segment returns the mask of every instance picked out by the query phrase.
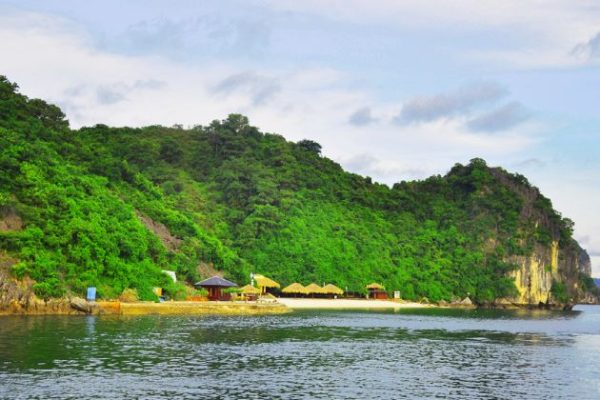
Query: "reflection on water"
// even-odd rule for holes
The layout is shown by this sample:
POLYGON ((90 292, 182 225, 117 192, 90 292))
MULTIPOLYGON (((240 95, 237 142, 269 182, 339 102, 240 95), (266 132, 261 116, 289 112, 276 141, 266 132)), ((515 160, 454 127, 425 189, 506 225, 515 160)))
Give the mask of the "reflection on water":
POLYGON ((299 312, 282 316, 242 317, 9 317, 0 319, 0 398, 237 398, 448 398, 465 399, 496 398, 600 398, 600 307, 582 307, 580 311, 568 312, 473 310, 403 310, 399 312, 299 312))

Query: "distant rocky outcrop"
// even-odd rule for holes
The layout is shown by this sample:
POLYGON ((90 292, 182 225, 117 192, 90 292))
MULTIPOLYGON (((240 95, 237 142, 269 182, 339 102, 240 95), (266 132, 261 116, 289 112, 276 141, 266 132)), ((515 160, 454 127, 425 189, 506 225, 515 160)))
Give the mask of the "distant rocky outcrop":
POLYGON ((474 302, 468 297, 463 298, 465 299, 454 299, 450 302, 447 302, 443 300, 438 302, 437 305, 441 307, 463 308, 475 308, 476 306, 474 302))

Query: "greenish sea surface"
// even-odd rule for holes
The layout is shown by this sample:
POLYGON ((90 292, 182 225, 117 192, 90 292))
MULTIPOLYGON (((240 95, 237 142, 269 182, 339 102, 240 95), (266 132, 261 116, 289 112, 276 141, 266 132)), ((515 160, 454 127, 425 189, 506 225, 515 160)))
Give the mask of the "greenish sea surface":
POLYGON ((391 312, 333 311, 303 311, 280 316, 158 317, 72 317, 50 316, 0 317, 0 399, 335 399, 339 398, 432 399, 600 399, 600 306, 578 306, 572 312, 426 309, 391 312))

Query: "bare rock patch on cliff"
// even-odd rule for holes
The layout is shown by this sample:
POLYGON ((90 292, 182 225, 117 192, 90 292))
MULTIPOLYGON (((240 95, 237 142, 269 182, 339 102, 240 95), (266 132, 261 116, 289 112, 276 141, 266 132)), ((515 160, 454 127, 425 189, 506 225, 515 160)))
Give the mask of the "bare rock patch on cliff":
POLYGON ((181 245, 183 241, 172 234, 168 228, 163 224, 154 220, 138 211, 136 211, 136 214, 144 226, 158 237, 166 248, 171 251, 177 251, 181 245))
POLYGON ((14 209, 9 208, 4 210, 0 209, 0 232, 4 232, 19 231, 23 229, 23 222, 21 218, 14 209))
POLYGON ((197 270, 198 274, 202 277, 210 277, 215 276, 224 277, 224 272, 216 269, 213 263, 210 263, 200 262, 197 267, 197 270))

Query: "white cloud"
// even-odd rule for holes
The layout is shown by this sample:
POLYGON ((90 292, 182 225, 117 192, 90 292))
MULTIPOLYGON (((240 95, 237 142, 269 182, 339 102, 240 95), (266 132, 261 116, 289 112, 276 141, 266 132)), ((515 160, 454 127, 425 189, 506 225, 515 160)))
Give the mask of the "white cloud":
POLYGON ((103 46, 119 52, 138 55, 157 54, 170 58, 177 59, 196 58, 200 59, 215 55, 232 57, 247 56, 258 54, 268 45, 270 38, 270 32, 269 25, 258 16, 241 18, 230 15, 225 18, 207 14, 203 11, 200 15, 183 18, 170 18, 164 15, 159 18, 142 20, 129 25, 122 31, 114 35, 109 35, 102 40, 103 46))
POLYGON ((537 1, 533 0, 464 0, 452 2, 441 2, 434 0, 374 0, 370 1, 358 0, 305 0, 301 2, 290 0, 270 0, 271 7, 284 10, 324 15, 336 19, 343 19, 364 23, 376 20, 380 22, 391 21, 404 25, 421 26, 425 22, 435 22, 445 25, 488 26, 505 26, 510 25, 518 27, 527 24, 530 29, 549 31, 554 27, 564 27, 570 25, 569 31, 580 31, 585 27, 593 26, 594 17, 600 10, 600 6, 591 0, 574 0, 567 2, 556 0, 537 1))
POLYGON ((512 165, 517 168, 542 168, 546 166, 547 164, 545 161, 538 158, 526 158, 528 159, 521 160, 513 164, 512 165))
MULTIPOLYGON (((365 148, 374 148, 373 154, 384 162, 406 156, 406 164, 420 165, 414 154, 431 154, 435 161, 427 171, 439 170, 468 155, 494 157, 519 151, 536 143, 530 136, 514 131, 495 136, 473 134, 465 127, 466 119, 461 115, 439 120, 424 121, 418 125, 404 126, 382 123, 374 129, 364 126, 360 129, 348 127, 348 116, 370 103, 369 115, 372 121, 371 109, 376 109, 379 121, 391 121, 401 105, 375 101, 372 94, 362 89, 348 89, 352 77, 331 68, 314 68, 290 70, 262 69, 260 73, 242 69, 231 63, 180 64, 163 58, 114 54, 95 48, 84 30, 63 19, 30 13, 5 13, 0 18, 0 52, 15 55, 0 59, 0 71, 22 86, 22 91, 31 97, 40 97, 56 102, 63 107, 74 126, 102 123, 117 125, 181 124, 186 125, 204 124, 233 112, 248 114, 252 122, 264 130, 283 133, 292 140, 310 138, 320 141, 329 156, 347 158, 349 154, 362 154, 365 148)), ((503 88, 492 85, 480 85, 461 90, 449 98, 455 109, 463 110, 475 103, 502 96, 503 88)), ((393 181, 393 174, 387 173, 373 178, 393 181)), ((405 164, 386 168, 390 170, 407 170, 405 164)))
POLYGON ((571 53, 577 44, 586 42, 597 34, 600 23, 600 3, 590 0, 574 0, 570 1, 554 0, 491 0, 487 1, 469 0, 442 2, 435 0, 375 0, 371 1, 355 0, 269 0, 271 7, 280 10, 319 15, 335 20, 342 20, 357 24, 373 24, 386 25, 392 29, 404 29, 409 31, 423 28, 441 33, 440 38, 449 33, 463 32, 463 37, 471 35, 475 40, 482 33, 493 31, 496 37, 502 37, 513 42, 504 49, 475 49, 464 56, 469 59, 526 69, 552 67, 579 66, 586 61, 574 58, 571 53))
POLYGON ((377 122, 377 118, 372 115, 372 111, 370 107, 361 107, 354 112, 349 116, 348 121, 351 125, 358 126, 358 127, 367 126, 377 122))
POLYGON ((261 105, 268 101, 281 91, 281 86, 277 79, 260 75, 250 71, 243 72, 234 74, 225 78, 216 84, 213 88, 213 92, 219 94, 228 95, 237 92, 243 92, 251 96, 253 105, 261 105))
POLYGON ((518 102, 513 101, 488 112, 482 114, 468 121, 467 125, 472 131, 494 132, 503 131, 511 128, 523 122, 529 118, 529 113, 523 105, 518 102))
POLYGON ((495 102, 508 94, 507 89, 493 82, 481 82, 479 83, 471 83, 451 92, 438 94, 433 96, 420 96, 409 99, 403 104, 401 112, 395 119, 398 124, 407 123, 428 121, 432 121, 441 118, 453 117, 458 114, 464 114, 479 106, 495 102))
POLYGON ((368 153, 362 153, 350 157, 338 159, 338 162, 349 170, 366 176, 377 177, 381 180, 383 176, 388 179, 390 184, 400 181, 402 179, 419 179, 432 174, 432 171, 422 167, 417 168, 404 162, 395 160, 381 160, 368 153))
MULTIPOLYGON (((362 90, 345 88, 346 75, 333 69, 319 68, 292 70, 261 70, 261 74, 237 68, 232 64, 186 65, 155 57, 112 54, 94 48, 83 31, 66 21, 37 14, 11 14, 0 17, 0 49, 6 54, 19 55, 0 59, 0 68, 9 78, 21 84, 25 94, 55 101, 76 113, 69 116, 75 126, 100 122, 116 125, 175 124, 191 125, 208 122, 232 112, 249 113, 252 122, 266 130, 279 131, 294 139, 310 136, 322 141, 324 145, 343 153, 344 149, 371 144, 371 137, 363 132, 348 133, 346 122, 349 114, 373 102, 371 94, 362 90), (261 101, 276 96, 278 101, 268 107, 262 107, 261 101), (341 144, 339 138, 353 139, 341 144)), ((529 145, 531 139, 514 136, 492 139, 479 137, 468 132, 460 118, 441 121, 426 121, 422 126, 400 127, 390 125, 376 130, 381 141, 392 140, 401 148, 427 147, 444 149, 459 148, 474 152, 483 151, 503 152, 529 145)), ((475 100, 501 95, 502 89, 493 85, 481 85, 456 92, 466 98, 457 108, 466 108, 475 100)), ((379 103, 378 110, 389 122, 397 105, 379 103)))
POLYGON ((571 53, 575 56, 582 57, 586 60, 595 60, 600 58, 600 31, 597 34, 587 41, 577 44, 573 49, 571 53))

